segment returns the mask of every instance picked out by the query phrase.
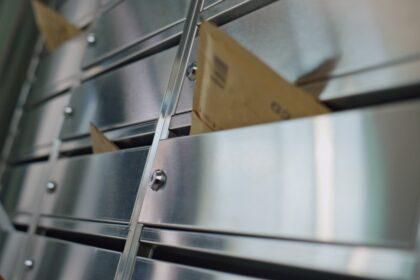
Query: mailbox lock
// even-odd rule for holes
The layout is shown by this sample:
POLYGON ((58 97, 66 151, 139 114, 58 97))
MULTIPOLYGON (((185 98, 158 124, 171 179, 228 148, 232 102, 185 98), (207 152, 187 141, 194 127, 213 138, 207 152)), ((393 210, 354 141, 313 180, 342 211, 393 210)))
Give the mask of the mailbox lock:
POLYGON ((160 169, 158 169, 153 172, 150 178, 149 186, 153 191, 157 191, 162 187, 165 185, 167 177, 164 171, 160 169))

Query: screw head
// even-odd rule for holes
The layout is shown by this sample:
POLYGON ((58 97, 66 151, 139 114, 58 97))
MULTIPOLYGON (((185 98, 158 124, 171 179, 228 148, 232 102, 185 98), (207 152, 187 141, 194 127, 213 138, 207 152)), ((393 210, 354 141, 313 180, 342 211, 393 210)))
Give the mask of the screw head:
POLYGON ((93 33, 89 33, 86 38, 86 40, 89 46, 93 46, 96 42, 96 35, 93 33))
POLYGON ((167 177, 165 172, 163 170, 159 169, 153 172, 150 178, 149 186, 153 191, 157 191, 162 187, 163 187, 166 182, 167 177))
POLYGON ((32 269, 34 265, 34 261, 31 259, 26 259, 24 262, 24 264, 27 270, 28 270, 32 269))
POLYGON ((190 64, 187 68, 186 74, 187 78, 191 81, 195 81, 196 80, 197 68, 198 70, 196 62, 194 62, 190 64))
POLYGON ((64 109, 64 115, 66 118, 70 118, 73 114, 74 112, 72 107, 68 106, 67 105, 64 109))
POLYGON ((56 191, 57 187, 57 183, 53 181, 49 181, 47 184, 46 189, 48 193, 52 193, 56 191))

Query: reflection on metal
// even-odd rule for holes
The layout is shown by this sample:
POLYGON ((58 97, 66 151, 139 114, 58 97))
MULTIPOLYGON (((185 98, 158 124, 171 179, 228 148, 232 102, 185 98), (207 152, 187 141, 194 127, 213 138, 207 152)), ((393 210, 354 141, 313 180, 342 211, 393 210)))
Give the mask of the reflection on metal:
POLYGON ((119 253, 87 246, 75 244, 63 241, 59 241, 52 239, 40 237, 33 238, 33 250, 29 259, 35 260, 32 269, 24 271, 24 279, 64 279, 70 277, 73 279, 113 279, 119 258, 119 253))
POLYGON ((13 231, 14 229, 11 221, 9 216, 4 207, 2 203, 0 203, 0 230, 7 231, 13 231))
POLYGON ((12 232, 0 231, 0 272, 2 276, 6 279, 12 279, 16 265, 18 261, 20 250, 23 242, 25 238, 24 234, 16 231, 12 232))
POLYGON ((190 1, 182 0, 159 0, 155 1, 141 0, 125 0, 109 11, 105 13, 96 21, 94 26, 90 31, 95 33, 98 40, 94 47, 87 49, 82 67, 87 67, 109 55, 139 41, 141 41, 156 34, 172 25, 185 19, 187 8, 190 1))
POLYGON ((189 267, 181 265, 172 264, 164 262, 137 257, 136 261, 135 270, 131 279, 136 280, 146 279, 155 280, 167 279, 178 280, 194 280, 198 279, 225 280, 242 280, 251 279, 251 278, 225 273, 217 272, 208 270, 189 267))
POLYGON ((115 152, 61 159, 56 162, 51 170, 50 180, 60 186, 55 193, 44 197, 41 208, 41 213, 44 214, 57 216, 100 221, 123 221, 128 222, 134 205, 134 201, 143 167, 146 159, 147 149, 140 148, 115 152))
POLYGON ((46 164, 42 163, 31 163, 33 164, 22 165, 8 168, 5 172, 1 182, 2 188, 0 194, 0 199, 10 217, 13 219, 16 214, 21 212, 28 213, 32 213, 35 211, 35 207, 33 198, 36 193, 38 188, 37 184, 45 175, 45 168, 46 164))
POLYGON ((56 131, 60 128, 61 124, 59 122, 64 107, 67 103, 70 97, 69 93, 65 94, 57 97, 46 103, 41 104, 35 108, 25 113, 22 118, 19 130, 15 137, 15 141, 12 148, 11 156, 11 160, 16 161, 21 160, 28 157, 31 153, 39 148, 42 148, 52 144, 56 131))
POLYGON ((168 177, 165 188, 158 192, 147 190, 139 222, 146 224, 284 238, 393 247, 413 246, 415 241, 420 175, 417 168, 420 164, 420 146, 416 144, 420 141, 420 127, 417 120, 420 115, 420 101, 333 114, 312 118, 275 123, 197 136, 168 139, 160 143, 153 169, 164 169, 168 177))
POLYGON ((36 79, 34 83, 30 95, 29 93, 27 104, 33 105, 41 101, 54 96, 68 89, 77 83, 81 72, 80 67, 86 43, 85 38, 87 34, 83 33, 64 44, 54 52, 43 57, 36 71, 36 79))
MULTIPOLYGON (((150 52, 154 53, 159 50, 163 50, 168 46, 176 44, 181 36, 184 24, 183 19, 156 34, 143 40, 137 42, 118 51, 95 63, 87 69, 83 73, 83 80, 86 80, 103 72, 131 60, 149 55, 150 52)), ((210 20, 225 21, 235 17, 238 17, 248 12, 256 9, 276 0, 260 0, 256 1, 252 0, 207 0, 201 16, 202 20, 210 20)), ((106 31, 106 35, 109 36, 109 27, 106 31)), ((108 14, 104 14, 104 19, 108 14)))
POLYGON ((175 56, 176 48, 172 48, 124 67, 91 80, 85 82, 73 92, 69 105, 75 112, 71 119, 66 120, 63 125, 60 137, 63 139, 72 138, 89 133, 90 122, 94 123, 100 130, 106 130, 156 120, 159 116, 159 110, 162 102, 166 84, 169 78, 171 65, 175 56))
POLYGON ((154 245, 165 246, 198 252, 209 253, 260 262, 306 269, 315 270, 349 276, 364 277, 371 279, 414 279, 416 262, 416 256, 414 247, 397 249, 387 248, 365 247, 357 245, 342 245, 273 239, 237 236, 218 234, 203 233, 144 228, 141 237, 141 242, 154 245))

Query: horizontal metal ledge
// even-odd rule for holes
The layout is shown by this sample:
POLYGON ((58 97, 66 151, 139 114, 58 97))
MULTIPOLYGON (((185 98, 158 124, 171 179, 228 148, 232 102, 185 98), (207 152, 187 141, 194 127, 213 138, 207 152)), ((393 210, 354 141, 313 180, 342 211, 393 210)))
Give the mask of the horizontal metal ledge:
POLYGON ((167 178, 165 186, 157 191, 147 189, 139 222, 146 225, 279 238, 369 246, 404 248, 412 247, 416 238, 420 174, 417 169, 420 164, 420 127, 418 123, 420 112, 420 101, 416 100, 330 114, 316 117, 272 123, 192 136, 171 138, 160 142, 153 170, 164 170, 167 178))
POLYGON ((51 217, 43 215, 39 220, 38 227, 46 229, 51 229, 70 232, 84 234, 121 239, 125 239, 127 236, 129 227, 128 223, 107 223, 96 221, 90 221, 57 217, 51 217))
POLYGON ((314 243, 302 241, 295 241, 217 234, 148 228, 144 228, 141 237, 140 241, 144 243, 170 247, 243 259, 318 271, 341 274, 347 276, 362 277, 380 279, 414 279, 416 262, 416 250, 400 250, 376 247, 348 246, 324 243, 314 243))
POLYGON ((232 274, 220 272, 204 269, 181 265, 139 257, 137 257, 135 267, 132 278, 134 280, 139 280, 143 279, 154 280, 170 279, 185 280, 207 279, 216 280, 244 280, 255 279, 232 274))

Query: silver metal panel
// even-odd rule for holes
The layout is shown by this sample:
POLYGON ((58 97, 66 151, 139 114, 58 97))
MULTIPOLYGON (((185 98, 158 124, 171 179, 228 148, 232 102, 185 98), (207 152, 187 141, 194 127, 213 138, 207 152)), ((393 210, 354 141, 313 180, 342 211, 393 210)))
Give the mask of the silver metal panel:
POLYGON ((76 279, 90 280, 103 279, 113 279, 118 262, 120 253, 92 247, 57 240, 49 238, 40 237, 36 237, 33 246, 32 254, 28 257, 34 261, 34 268, 25 271, 24 279, 76 279))
MULTIPOLYGON (((96 35, 97 42, 87 49, 83 63, 83 69, 91 66, 106 58, 156 35, 163 41, 167 38, 172 37, 182 30, 182 26, 168 33, 160 33, 167 30, 184 23, 187 10, 190 0, 159 0, 155 1, 141 0, 124 0, 112 9, 102 14, 90 31, 96 35)), ((224 0, 205 0, 205 9, 214 5, 224 0)))
POLYGON ((171 66, 175 58, 176 48, 172 48, 167 50, 91 80, 84 83, 73 92, 69 105, 74 109, 74 113, 72 117, 65 120, 61 133, 61 138, 65 139, 88 134, 89 130, 90 122, 94 123, 100 130, 106 130, 154 120, 158 118, 159 112, 171 70, 171 66))
POLYGON ((141 148, 129 150, 124 150, 116 152, 84 156, 58 160, 52 171, 50 180, 56 183, 56 188, 55 192, 47 193, 44 197, 41 209, 41 213, 50 215, 92 220, 113 221, 128 221, 130 217, 147 153, 147 149, 141 148))
POLYGON ((19 255, 21 252, 22 244, 26 236, 22 233, 16 232, 8 232, 0 231, 0 275, 5 279, 11 279, 15 275, 16 263, 19 259, 19 255))
POLYGON ((61 14, 68 20, 75 25, 79 27, 83 27, 90 23, 93 19, 99 10, 101 0, 88 0, 90 1, 82 0, 66 0, 58 9, 59 13, 61 14))
POLYGON ((45 174, 46 163, 41 162, 39 163, 34 163, 10 167, 6 170, 2 178, 0 193, 0 199, 2 204, 11 217, 11 218, 20 212, 29 213, 33 213, 35 210, 34 198, 37 191, 44 191, 39 189, 39 185, 38 185, 45 174))
POLYGON ((60 125, 59 120, 63 112, 64 107, 66 106, 71 95, 67 93, 57 97, 46 103, 41 104, 38 106, 25 112, 21 120, 21 122, 13 144, 11 158, 14 160, 21 159, 26 157, 39 148, 44 148, 52 143, 53 139, 57 134, 60 125))
POLYGON ((105 237, 109 237, 123 239, 127 237, 128 232, 128 228, 129 228, 127 224, 109 223, 103 223, 97 222, 63 218, 41 216, 38 223, 38 228, 53 229, 68 232, 80 233, 89 235, 93 235, 105 237))
MULTIPOLYGON (((286 0, 276 2, 224 25, 220 27, 287 80, 301 85, 324 79, 352 74, 358 71, 367 70, 420 57, 420 37, 416 35, 420 24, 416 11, 420 9, 420 2, 415 0, 402 0, 396 6, 394 0, 359 0, 351 1, 343 0, 286 0)), ((376 75, 374 79, 361 79, 350 77, 344 82, 329 86, 325 89, 319 87, 312 92, 324 101, 360 93, 368 88, 383 89, 389 86, 397 86, 406 80, 405 73, 389 68, 386 75, 376 75)), ((191 108, 193 83, 186 79, 183 96, 181 99, 179 112, 191 108)), ((419 83, 418 71, 409 76, 417 76, 414 82, 419 83)), ((194 54, 191 61, 196 59, 194 54)))
POLYGON ((418 168, 420 164, 420 127, 418 123, 420 112, 420 101, 343 112, 311 118, 274 123, 233 130, 165 140, 160 143, 154 167, 166 171, 167 182, 163 189, 156 192, 147 190, 139 222, 146 224, 284 238, 385 246, 413 246, 417 229, 420 175, 418 168))
MULTIPOLYGON (((183 20, 163 30, 154 36, 149 37, 130 45, 117 52, 107 55, 106 59, 100 60, 94 63, 94 66, 90 67, 83 72, 83 80, 86 80, 105 71, 116 67, 125 62, 135 60, 161 50, 175 44, 179 41, 183 28, 184 22, 183 20)), ((236 18, 276 0, 261 0, 257 1, 251 0, 207 0, 201 15, 203 20, 216 20, 220 22, 226 21, 232 18, 236 18)))
POLYGON ((83 63, 83 67, 86 67, 109 55, 137 42, 145 39, 185 19, 188 6, 190 0, 159 0, 155 1, 141 0, 125 0, 112 9, 106 12, 95 22, 95 26, 90 31, 96 35, 97 42, 86 50, 86 54, 83 63))
POLYGON ((250 278, 236 275, 208 270, 190 267, 159 261, 143 258, 137 257, 135 268, 132 279, 141 280, 139 279, 159 280, 163 279, 180 280, 220 280, 218 279, 229 280, 252 279, 254 278, 250 278))
POLYGON ((53 96, 62 91, 67 89, 79 78, 81 70, 81 64, 86 44, 85 39, 86 35, 82 33, 64 44, 58 49, 42 58, 36 72, 36 78, 31 91, 28 97, 27 103, 32 105, 40 101, 53 96))
POLYGON ((145 228, 142 233, 141 242, 148 244, 171 247, 199 252, 209 253, 261 262, 332 273, 344 275, 377 279, 415 279, 416 254, 414 250, 399 250, 384 248, 353 246, 347 246, 332 244, 293 241, 215 234, 145 228))

